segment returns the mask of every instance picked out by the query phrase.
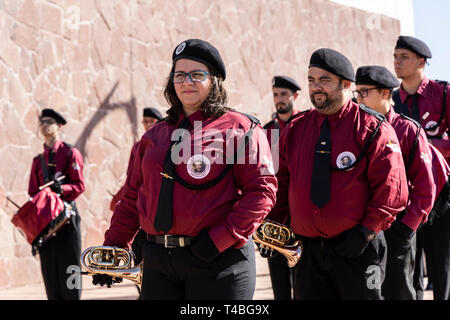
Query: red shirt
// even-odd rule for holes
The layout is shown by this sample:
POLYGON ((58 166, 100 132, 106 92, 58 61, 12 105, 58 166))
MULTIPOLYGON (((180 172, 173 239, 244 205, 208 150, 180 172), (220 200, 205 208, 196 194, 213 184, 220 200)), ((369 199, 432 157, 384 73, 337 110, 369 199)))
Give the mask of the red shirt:
MULTIPOLYGON (((83 158, 79 150, 73 147, 71 148, 60 140, 57 140, 52 149, 54 153, 55 171, 55 176, 60 175, 66 175, 65 182, 62 186, 63 193, 60 197, 66 201, 73 201, 85 190, 83 172, 82 173, 84 164, 83 158)), ((40 157, 36 156, 33 160, 30 175, 28 193, 32 198, 39 190, 39 186, 46 184, 42 169, 40 157)), ((44 144, 44 157, 48 165, 50 148, 44 144)))
MULTIPOLYGON (((442 112, 443 100, 443 85, 436 82, 425 77, 419 87, 416 93, 418 94, 417 102, 419 109, 419 118, 422 119, 427 111, 429 115, 427 118, 419 123, 423 126, 421 127, 427 128, 436 124, 439 120, 442 112)), ((450 86, 449 88, 447 96, 446 109, 444 118, 439 127, 435 131, 429 132, 428 130, 427 135, 431 137, 436 137, 436 139, 432 139, 432 144, 442 153, 450 164, 450 141, 448 138, 444 139, 439 139, 442 135, 448 131, 450 122, 450 86)), ((412 99, 407 100, 408 94, 401 86, 400 88, 400 97, 402 104, 406 103, 411 115, 412 109, 412 99)))
MULTIPOLYGON (((127 170, 127 175, 129 174, 139 145, 139 142, 136 142, 133 146, 130 155, 127 170)), ((118 201, 120 201, 120 199, 122 195, 124 186, 123 185, 113 197, 110 204, 110 210, 113 211, 118 201)))
MULTIPOLYGON (((277 115, 274 119, 265 125, 264 127, 270 147, 272 152, 272 156, 274 163, 275 172, 278 172, 278 157, 279 153, 278 144, 278 140, 281 133, 284 129, 286 125, 286 122, 280 119, 277 115), (278 130, 278 132, 275 131, 278 130)), ((283 224, 287 223, 289 209, 288 206, 282 207, 282 203, 288 203, 285 201, 277 201, 272 211, 268 214, 267 219, 278 222, 283 224)), ((285 196, 282 194, 283 190, 277 189, 277 198, 285 196)), ((300 111, 294 108, 291 117, 299 113, 300 111)), ((280 178, 277 176, 278 180, 280 178)))
MULTIPOLYGON (((240 247, 244 245, 274 205, 276 197, 277 182, 272 169, 270 149, 262 127, 258 125, 254 130, 247 149, 245 161, 239 160, 218 184, 204 190, 191 190, 174 181, 173 202, 173 225, 168 234, 195 236, 203 229, 207 229, 212 240, 220 252, 231 246, 240 247)), ((155 231, 154 222, 158 203, 164 159, 170 144, 170 138, 177 126, 171 125, 164 121, 155 125, 143 135, 132 167, 125 184, 123 196, 114 211, 110 227, 105 234, 105 245, 128 246, 140 226, 147 234, 156 235, 163 233, 155 231)), ((179 177, 191 184, 203 184, 216 178, 227 166, 225 157, 239 148, 243 139, 233 144, 227 136, 232 136, 234 132, 240 132, 241 136, 250 129, 251 122, 246 116, 233 111, 229 111, 217 119, 205 118, 201 110, 189 116, 192 127, 189 131, 190 135, 186 135, 182 145, 187 154, 182 153, 183 162, 174 166, 179 177), (194 169, 192 159, 201 159, 204 165, 197 173, 194 169)), ((179 118, 179 124, 185 116, 179 118)))
MULTIPOLYGON (((330 201, 319 209, 310 199, 311 183, 316 142, 325 116, 313 110, 303 114, 290 122, 280 137, 280 153, 279 188, 287 189, 291 220, 290 225, 294 233, 311 238, 322 237, 331 238, 359 224, 377 233, 388 228, 395 219, 395 216, 405 208, 408 196, 408 188, 402 156, 397 137, 393 128, 385 120, 381 125, 378 132, 364 157, 353 169, 346 171, 331 171, 330 201)), ((341 167, 346 156, 354 162, 379 122, 374 116, 360 109, 356 103, 349 101, 335 114, 328 116, 331 134, 331 167, 341 167)), ((277 200, 286 201, 282 198, 277 200)))
POLYGON ((409 201, 406 209, 406 213, 401 221, 413 230, 417 230, 420 224, 424 223, 433 206, 435 200, 436 188, 433 177, 432 164, 432 156, 426 136, 425 131, 421 128, 415 149, 412 149, 416 139, 418 128, 413 122, 396 113, 392 107, 389 112, 385 115, 387 120, 395 130, 397 134, 402 152, 405 165, 409 163, 406 173, 409 185, 409 201))

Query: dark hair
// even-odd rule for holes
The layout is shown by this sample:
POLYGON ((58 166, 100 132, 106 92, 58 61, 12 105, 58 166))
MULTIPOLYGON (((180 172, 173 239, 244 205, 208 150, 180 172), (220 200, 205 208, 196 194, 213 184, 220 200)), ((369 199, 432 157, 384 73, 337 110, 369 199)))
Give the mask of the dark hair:
MULTIPOLYGON (((226 107, 228 99, 226 91, 223 85, 223 80, 215 71, 210 69, 210 72, 212 84, 208 95, 206 99, 203 103, 200 109, 201 109, 206 117, 213 117, 218 118, 232 108, 226 107)), ((169 109, 167 112, 168 116, 166 120, 169 124, 177 124, 179 115, 183 112, 183 106, 176 93, 175 88, 170 75, 167 79, 163 90, 164 96, 169 105, 169 109)), ((175 66, 174 63, 170 73, 174 72, 175 66)))

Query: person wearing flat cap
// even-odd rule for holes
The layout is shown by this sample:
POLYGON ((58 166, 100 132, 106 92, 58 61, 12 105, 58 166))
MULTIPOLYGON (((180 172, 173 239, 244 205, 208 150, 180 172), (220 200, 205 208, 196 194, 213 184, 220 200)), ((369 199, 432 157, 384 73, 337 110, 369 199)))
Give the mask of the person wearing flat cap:
POLYGON ((83 172, 83 158, 78 149, 62 141, 59 136, 62 126, 66 124, 66 119, 59 113, 53 109, 48 108, 42 110, 39 116, 39 128, 44 141, 44 151, 33 159, 29 180, 28 194, 32 197, 36 196, 39 192, 46 192, 47 187, 41 191, 43 185, 52 182, 49 188, 61 198, 65 204, 70 205, 75 213, 70 222, 57 232, 55 237, 50 238, 38 251, 41 265, 41 270, 48 300, 79 300, 81 293, 81 288, 70 288, 67 284, 69 274, 67 272, 69 266, 80 266, 81 245, 80 218, 75 201, 85 191, 83 172))
POLYGON ((172 53, 172 67, 164 88, 164 95, 169 105, 168 116, 154 126, 143 135, 126 181, 122 197, 114 209, 109 228, 105 234, 104 245, 127 247, 140 227, 145 232, 146 240, 142 250, 144 265, 142 291, 143 299, 213 299, 217 300, 252 299, 255 290, 256 274, 254 246, 251 236, 274 205, 276 198, 277 182, 274 172, 269 144, 261 126, 256 118, 233 110, 227 106, 227 94, 223 84, 226 77, 225 65, 218 50, 211 43, 198 39, 188 39, 177 45, 172 53))
MULTIPOLYGON (((449 86, 446 81, 431 80, 425 76, 425 66, 428 60, 432 58, 431 50, 422 40, 407 36, 399 36, 394 51, 394 66, 396 75, 401 81, 401 87, 393 92, 394 107, 397 113, 402 113, 419 122, 425 131, 431 144, 438 149, 450 165, 450 142, 448 135, 450 120, 450 101, 449 86)), ((417 274, 415 282, 416 289, 419 299, 423 299, 423 267, 422 246, 429 261, 427 269, 437 276, 433 280, 434 299, 450 299, 450 269, 448 261, 450 260, 450 215, 447 208, 442 208, 441 212, 436 211, 434 218, 422 228, 419 231, 417 242, 418 249, 417 253, 421 256, 416 258, 417 266, 417 274)))
POLYGON ((277 206, 289 207, 290 226, 296 236, 303 244, 303 253, 294 270, 294 291, 296 299, 370 299, 377 300, 382 299, 381 293, 386 249, 383 231, 390 227, 396 215, 405 209, 408 197, 408 188, 402 156, 395 131, 383 116, 364 106, 359 105, 351 100, 350 88, 356 77, 351 62, 341 52, 323 47, 311 55, 308 71, 308 81, 309 93, 314 109, 303 113, 289 122, 279 138, 280 166, 277 176, 280 190, 288 188, 288 197, 277 197, 277 206))
MULTIPOLYGON (((272 90, 276 111, 273 115, 273 119, 264 125, 269 143, 271 147, 277 143, 280 134, 286 125, 287 121, 293 116, 299 113, 299 110, 294 106, 301 89, 298 83, 292 77, 281 75, 277 75, 272 78, 272 90)), ((285 257, 275 251, 268 251, 263 247, 259 247, 261 256, 268 259, 268 264, 274 297, 275 300, 292 300, 292 284, 293 270, 289 268, 285 257)), ((270 220, 285 224, 287 221, 282 221, 273 215, 272 210, 266 218, 270 220)), ((279 209, 273 212, 278 212, 283 210, 279 209)), ((287 214, 282 217, 286 218, 287 214)))
POLYGON ((406 116, 397 114, 392 106, 392 91, 401 85, 396 77, 386 68, 382 66, 363 66, 358 69, 356 75, 356 89, 354 93, 359 102, 382 114, 395 130, 399 140, 409 186, 409 200, 406 209, 397 215, 390 228, 384 231, 387 244, 387 260, 385 280, 382 286, 383 297, 387 300, 416 300, 416 294, 413 283, 416 248, 416 233, 420 225, 425 222, 432 208, 436 195, 436 188, 433 175, 432 160, 432 155, 425 132, 417 122, 406 116))

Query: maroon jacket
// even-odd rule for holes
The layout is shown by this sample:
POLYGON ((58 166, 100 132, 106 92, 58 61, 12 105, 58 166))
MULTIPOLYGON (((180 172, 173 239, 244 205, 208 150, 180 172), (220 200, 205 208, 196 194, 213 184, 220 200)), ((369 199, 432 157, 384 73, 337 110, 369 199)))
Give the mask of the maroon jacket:
MULTIPOLYGON (((277 115, 276 117, 266 124, 264 127, 269 144, 271 148, 275 171, 277 174, 278 170, 279 159, 278 140, 280 135, 286 126, 286 122, 282 121, 277 115), (278 130, 278 132, 275 131, 278 130)), ((281 207, 281 202, 277 201, 272 211, 268 214, 267 219, 281 223, 286 225, 288 218, 288 206, 281 207)), ((300 111, 294 108, 293 111, 292 116, 297 115, 300 111)), ((277 189, 277 198, 284 195, 280 195, 280 189, 277 189)))
MULTIPOLYGON (((173 225, 168 234, 195 236, 205 228, 220 253, 231 246, 239 247, 243 246, 274 205, 276 198, 277 182, 272 167, 270 149, 262 128, 258 125, 254 130, 248 146, 245 159, 240 159, 218 184, 204 190, 190 190, 175 181, 173 195, 173 225)), ((164 159, 170 144, 170 138, 176 127, 162 120, 143 135, 132 167, 125 184, 123 195, 113 214, 110 227, 105 234, 105 245, 128 246, 140 226, 147 234, 156 235, 163 233, 155 231, 154 222, 158 203, 164 159)), ((234 111, 229 111, 217 119, 205 118, 201 110, 189 116, 192 127, 189 131, 190 135, 185 136, 180 154, 184 160, 175 166, 176 174, 190 184, 202 184, 212 180, 221 174, 227 165, 225 157, 239 148, 243 140, 241 136, 251 128, 251 122, 246 116, 234 111), (240 132, 237 144, 226 137, 232 137, 235 132, 240 132), (196 171, 194 164, 196 159, 202 161, 203 166, 196 171)), ((179 124, 185 116, 179 118, 179 124)))
MULTIPOLYGON (((331 171, 331 199, 321 210, 310 199, 310 194, 314 155, 317 139, 325 116, 313 110, 302 114, 291 122, 282 133, 280 139, 280 151, 279 188, 287 190, 290 212, 290 226, 296 234, 313 238, 320 237, 331 238, 359 224, 377 233, 388 228, 398 213, 405 209, 408 197, 408 188, 402 156, 397 137, 393 128, 388 122, 384 121, 365 155, 359 164, 347 171, 331 171)), ((346 156, 354 162, 379 123, 378 119, 349 100, 336 114, 329 116, 331 136, 331 167, 342 167, 346 156)), ((280 197, 277 201, 287 201, 286 197, 280 197)))
MULTIPOLYGON (((62 199, 66 201, 73 201, 85 190, 83 172, 83 168, 84 164, 82 156, 78 149, 69 146, 60 140, 57 140, 53 147, 55 165, 55 175, 65 175, 66 177, 62 185, 63 194, 61 196, 62 199)), ((36 156, 33 160, 30 174, 28 194, 32 197, 39 192, 39 186, 44 185, 45 183, 40 157, 36 156)), ((48 146, 44 145, 44 157, 47 164, 50 150, 48 146)))
POLYGON ((406 209, 406 213, 402 220, 402 222, 415 231, 419 226, 426 221, 435 201, 436 187, 434 182, 432 168, 432 156, 425 132, 421 127, 418 138, 418 126, 411 121, 398 114, 392 109, 385 115, 387 120, 396 131, 400 144, 406 169, 406 173, 409 185, 409 201, 406 209))
POLYGON ((434 181, 436 186, 435 191, 435 197, 437 198, 441 192, 444 186, 447 182, 450 174, 450 167, 444 157, 434 146, 430 145, 430 149, 432 156, 432 165, 434 181))
MULTIPOLYGON (((443 85, 436 82, 425 77, 417 91, 418 97, 417 101, 419 109, 419 116, 421 120, 428 111, 428 117, 421 121, 419 121, 423 128, 427 128, 437 123, 441 116, 443 104, 443 85)), ((435 131, 427 132, 428 136, 437 138, 431 140, 433 145, 442 153, 447 160, 447 163, 450 163, 450 141, 447 136, 443 139, 437 139, 449 131, 450 117, 450 86, 448 90, 445 115, 443 120, 439 127, 435 131)), ((407 104, 411 115, 412 109, 412 99, 407 100, 408 94, 401 86, 399 91, 400 95, 401 103, 407 104)))

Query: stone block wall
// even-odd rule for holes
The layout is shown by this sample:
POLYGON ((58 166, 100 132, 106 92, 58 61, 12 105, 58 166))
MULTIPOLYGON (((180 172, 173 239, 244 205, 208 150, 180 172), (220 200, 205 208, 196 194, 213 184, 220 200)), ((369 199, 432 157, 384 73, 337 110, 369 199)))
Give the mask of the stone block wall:
POLYGON ((109 208, 111 197, 123 183, 130 150, 143 133, 141 118, 144 106, 156 106, 164 113, 167 107, 161 91, 171 65, 171 54, 177 44, 188 38, 200 38, 211 42, 219 49, 227 67, 227 87, 230 105, 238 110, 256 115, 264 122, 268 121, 274 109, 271 91, 271 78, 278 73, 295 77, 303 89, 297 106, 304 109, 310 105, 307 90, 307 67, 311 53, 321 47, 330 47, 341 51, 351 59, 355 68, 364 64, 383 64, 392 69, 392 50, 401 27, 398 20, 323 0, 224 0, 0 0, 0 269, 0 288, 13 287, 42 281, 38 257, 31 256, 30 247, 9 221, 16 210, 2 195, 7 194, 19 204, 26 203, 29 174, 32 158, 42 151, 42 140, 38 133, 37 116, 44 107, 54 107, 69 120, 63 131, 63 139, 78 148, 84 155, 86 191, 76 202, 82 217, 83 248, 102 243, 111 215, 109 208))

